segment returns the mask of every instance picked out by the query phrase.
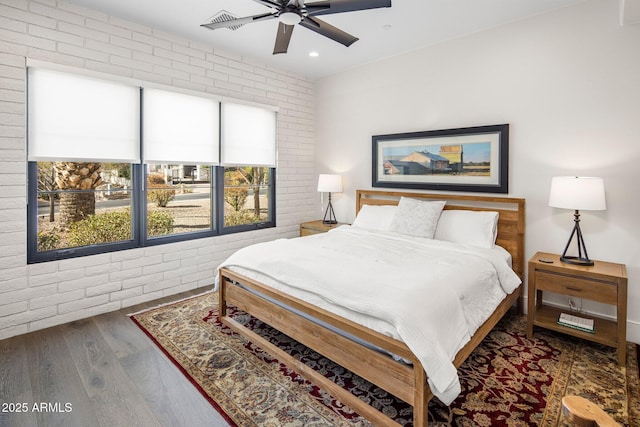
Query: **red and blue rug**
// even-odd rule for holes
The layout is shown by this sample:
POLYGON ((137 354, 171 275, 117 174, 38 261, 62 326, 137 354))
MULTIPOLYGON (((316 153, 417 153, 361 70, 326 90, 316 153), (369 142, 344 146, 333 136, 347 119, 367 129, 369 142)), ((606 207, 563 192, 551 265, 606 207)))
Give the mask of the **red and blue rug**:
MULTIPOLYGON (((615 349, 537 329, 533 339, 527 339, 525 317, 506 316, 459 369, 463 393, 448 407, 433 399, 429 406, 430 426, 570 426, 560 409, 563 395, 573 394, 585 397, 602 407, 623 426, 640 427, 640 388, 638 374, 638 354, 635 344, 629 344, 627 367, 618 365, 615 349)), ((310 382, 220 323, 217 314, 217 293, 208 293, 196 297, 136 314, 131 317, 231 424, 239 426, 368 426, 369 422, 310 382)), ((247 314, 235 311, 234 318, 260 334, 405 426, 412 426, 412 410, 410 406, 247 314)))

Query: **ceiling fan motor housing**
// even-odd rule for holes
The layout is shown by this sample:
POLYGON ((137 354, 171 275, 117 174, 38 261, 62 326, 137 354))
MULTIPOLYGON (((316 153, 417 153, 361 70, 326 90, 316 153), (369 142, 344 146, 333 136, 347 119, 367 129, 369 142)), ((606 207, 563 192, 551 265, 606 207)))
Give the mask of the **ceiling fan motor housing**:
POLYGON ((286 25, 295 25, 299 23, 303 18, 302 14, 294 9, 290 9, 288 10, 284 10, 278 14, 278 18, 280 22, 286 25))

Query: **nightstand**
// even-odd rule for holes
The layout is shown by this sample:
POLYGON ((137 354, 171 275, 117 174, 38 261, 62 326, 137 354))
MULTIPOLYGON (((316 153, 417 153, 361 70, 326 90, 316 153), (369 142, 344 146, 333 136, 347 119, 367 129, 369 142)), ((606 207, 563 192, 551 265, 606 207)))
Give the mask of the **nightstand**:
POLYGON ((316 234, 323 233, 344 224, 345 223, 331 224, 324 224, 322 220, 317 220, 313 221, 305 222, 300 224, 300 237, 316 234))
POLYGON ((625 265, 595 260, 594 266, 580 266, 561 262, 557 254, 538 252, 528 261, 528 296, 527 337, 532 338, 534 325, 617 348, 619 363, 625 365, 626 356, 627 273, 625 265), (577 313, 570 313, 568 309, 562 310, 542 303, 543 291, 615 305, 618 309, 615 321, 577 313), (595 329, 594 333, 587 332, 557 324, 558 318, 562 312, 594 320, 595 329), (547 260, 552 262, 544 262, 540 260, 547 260))

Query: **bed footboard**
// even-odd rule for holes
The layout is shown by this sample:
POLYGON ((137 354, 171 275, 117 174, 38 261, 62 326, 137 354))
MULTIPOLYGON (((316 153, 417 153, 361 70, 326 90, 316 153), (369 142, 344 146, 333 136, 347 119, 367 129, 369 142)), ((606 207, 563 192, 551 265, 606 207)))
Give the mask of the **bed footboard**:
POLYGON ((279 348, 264 338, 227 316, 227 305, 234 306, 248 313, 399 398, 414 407, 414 426, 427 427, 427 403, 433 396, 428 386, 426 375, 420 364, 404 343, 388 337, 272 289, 222 267, 219 279, 219 298, 220 318, 222 322, 310 380, 378 426, 400 426, 395 421, 279 348), (413 366, 400 363, 386 355, 357 343, 298 314, 270 300, 274 300, 321 320, 386 350, 415 362, 413 366), (255 293, 266 295, 268 299, 261 297, 255 293))
MULTIPOLYGON (((427 376, 420 363, 404 343, 384 335, 269 287, 225 268, 221 268, 219 274, 219 310, 221 322, 248 339, 319 386, 377 426, 399 426, 396 422, 270 342, 228 316, 227 305, 234 306, 264 322, 413 406, 414 427, 424 427, 428 426, 428 402, 434 397, 427 383, 427 376), (292 308, 383 349, 413 362, 413 366, 400 363, 385 354, 362 345, 285 307, 292 308)), ((506 297, 465 346, 458 353, 453 362, 458 368, 520 298, 523 290, 521 285, 516 291, 506 297)))

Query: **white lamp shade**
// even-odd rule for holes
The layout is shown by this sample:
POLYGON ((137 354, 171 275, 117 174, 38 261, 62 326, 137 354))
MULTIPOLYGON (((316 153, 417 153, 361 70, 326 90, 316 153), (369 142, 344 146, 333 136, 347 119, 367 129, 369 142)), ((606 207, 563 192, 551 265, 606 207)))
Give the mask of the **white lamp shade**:
POLYGON ((342 179, 341 175, 327 174, 320 174, 319 176, 317 192, 323 192, 336 193, 342 192, 342 179))
POLYGON ((577 210, 606 210, 605 193, 603 179, 598 177, 585 177, 563 176, 552 178, 549 200, 549 206, 553 207, 577 210))

